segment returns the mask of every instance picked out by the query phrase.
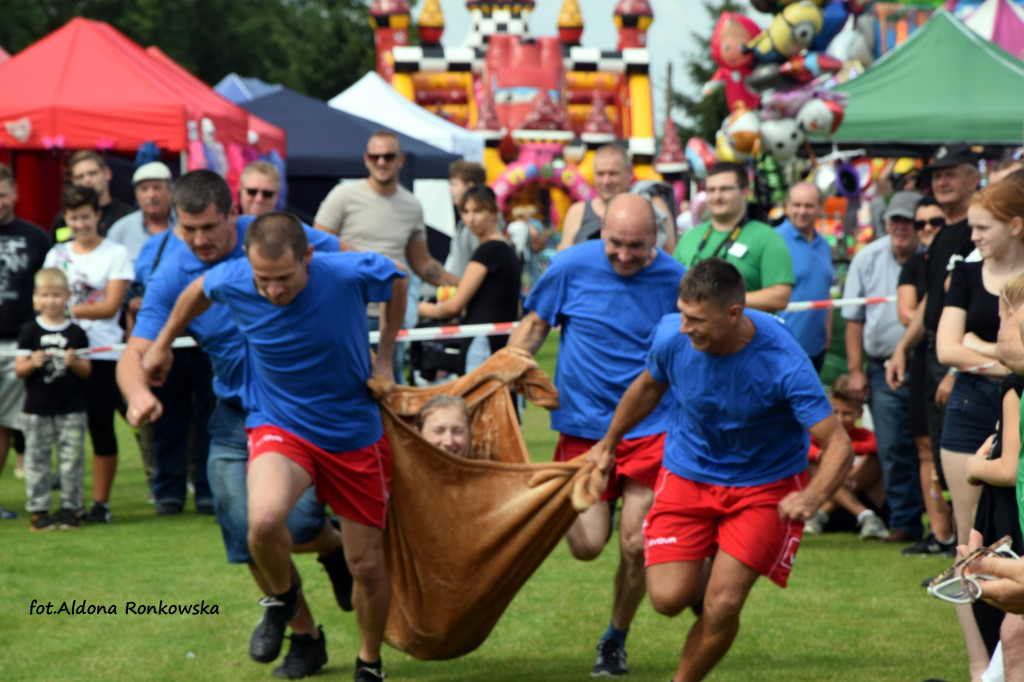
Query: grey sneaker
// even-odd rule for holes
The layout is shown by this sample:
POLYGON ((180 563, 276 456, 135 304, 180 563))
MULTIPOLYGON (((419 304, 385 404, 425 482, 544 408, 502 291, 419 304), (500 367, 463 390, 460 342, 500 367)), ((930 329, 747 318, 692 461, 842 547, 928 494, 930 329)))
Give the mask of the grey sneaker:
POLYGON ((599 643, 597 647, 598 653, 594 667, 591 673, 591 677, 613 677, 628 674, 626 663, 626 652, 624 647, 617 642, 609 639, 599 643))
POLYGON ((881 518, 873 512, 869 511, 860 524, 860 529, 859 536, 860 540, 873 539, 883 539, 889 536, 889 532, 881 518))
POLYGON ((813 517, 804 523, 804 530, 814 535, 822 535, 829 520, 829 516, 822 509, 815 512, 813 517))

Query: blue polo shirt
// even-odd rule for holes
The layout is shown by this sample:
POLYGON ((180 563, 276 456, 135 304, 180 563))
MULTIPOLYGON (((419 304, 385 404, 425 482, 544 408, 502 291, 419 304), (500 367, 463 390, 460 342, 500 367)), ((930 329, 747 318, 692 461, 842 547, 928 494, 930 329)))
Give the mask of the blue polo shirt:
MULTIPOLYGON (((783 238, 791 255, 795 281, 790 300, 794 302, 826 300, 830 298, 830 291, 833 280, 833 269, 831 248, 825 239, 816 232, 810 243, 787 219, 775 229, 783 238)), ((826 323, 829 311, 823 309, 779 314, 793 332, 801 346, 812 359, 826 350, 826 323)))

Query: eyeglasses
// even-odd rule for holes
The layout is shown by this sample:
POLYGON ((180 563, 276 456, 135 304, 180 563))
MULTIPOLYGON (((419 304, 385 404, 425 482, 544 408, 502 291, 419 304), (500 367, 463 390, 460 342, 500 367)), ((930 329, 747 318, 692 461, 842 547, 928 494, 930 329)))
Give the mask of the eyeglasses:
POLYGON ((968 567, 980 558, 988 557, 1020 559, 1011 548, 1012 540, 1009 535, 987 547, 981 547, 969 553, 931 581, 927 589, 929 595, 948 602, 959 604, 974 603, 982 594, 981 582, 996 579, 996 576, 967 572, 968 567))
POLYGON ((732 192, 740 189, 740 186, 736 185, 729 185, 731 186, 726 186, 710 188, 710 187, 706 189, 706 194, 710 195, 715 194, 720 194, 732 192))
POLYGON ((393 161, 398 157, 398 153, 388 152, 390 153, 376 154, 366 153, 366 158, 372 162, 376 164, 379 160, 383 160, 389 163, 393 161))
POLYGON ((928 224, 934 228, 940 229, 946 225, 946 219, 943 217, 934 217, 927 220, 913 220, 914 229, 917 231, 923 230, 928 224))
POLYGON ((262 198, 268 199, 274 197, 278 191, 272 190, 252 188, 244 188, 244 190, 248 195, 249 197, 254 198, 258 195, 262 196, 262 198))

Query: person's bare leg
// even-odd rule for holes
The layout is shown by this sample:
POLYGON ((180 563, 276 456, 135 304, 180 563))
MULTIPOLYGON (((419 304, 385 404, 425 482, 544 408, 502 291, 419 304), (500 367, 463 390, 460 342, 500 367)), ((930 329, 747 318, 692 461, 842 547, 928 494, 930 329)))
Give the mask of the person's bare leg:
MULTIPOLYGON (((703 611, 688 633, 679 665, 673 682, 693 682, 703 679, 726 654, 738 633, 740 621, 739 615, 751 588, 758 577, 758 573, 730 555, 719 550, 712 565, 710 577, 704 594, 703 611)), ((659 567, 653 566, 648 571, 649 583, 656 579, 650 571, 659 567)), ((652 605, 656 601, 652 591, 652 605)))
POLYGON ((247 477, 248 498, 249 544, 254 561, 265 578, 267 587, 275 594, 283 594, 290 589, 292 581, 292 563, 290 557, 292 541, 286 520, 297 499, 312 483, 310 475, 298 464, 278 453, 265 453, 250 461, 247 477))
MULTIPOLYGON (((968 538, 973 525, 975 512, 980 494, 980 487, 970 485, 966 480, 966 453, 958 453, 944 449, 940 450, 943 469, 953 502, 953 513, 956 533, 958 538, 968 538)), ((970 604, 957 604, 956 611, 969 658, 969 668, 972 679, 977 679, 988 666, 989 657, 977 624, 970 604)))
POLYGON ((622 510, 620 518, 620 561, 615 577, 611 624, 618 630, 628 630, 636 612, 646 593, 646 587, 642 530, 643 521, 653 502, 653 490, 630 478, 623 478, 622 510))
MULTIPOLYGON (((319 632, 315 626, 315 622, 304 596, 300 590, 299 597, 298 612, 289 625, 295 633, 312 635, 314 639, 319 639, 319 632)), ((265 596, 271 596, 269 584, 258 567, 253 563, 246 564, 250 571, 252 577, 265 596)), ((296 566, 292 563, 292 580, 301 587, 302 582, 296 566)))
POLYGON ((1009 614, 1003 620, 1000 632, 1000 639, 1003 644, 1002 648, 1004 668, 1004 676, 1005 682, 1024 682, 1024 618, 1017 615, 1009 614))
POLYGON ((845 487, 839 487, 829 500, 847 511, 855 517, 858 517, 862 512, 867 511, 867 507, 860 502, 855 494, 845 487))
POLYGON ((342 517, 341 524, 345 555, 354 580, 353 601, 361 636, 360 659, 369 663, 380 661, 380 653, 390 602, 390 588, 385 567, 382 540, 383 533, 380 529, 364 525, 342 517))
POLYGON ((605 500, 598 500, 586 510, 579 514, 567 533, 566 538, 571 552, 576 559, 589 562, 599 556, 609 537, 611 518, 609 506, 605 500))
POLYGON ((918 451, 920 478, 922 489, 922 495, 931 532, 941 541, 946 542, 952 539, 953 535, 949 505, 941 493, 935 473, 934 457, 929 436, 915 436, 914 441, 918 451))
POLYGON ((118 459, 116 455, 104 455, 94 454, 93 487, 93 501, 108 504, 112 487, 112 483, 115 477, 118 459))
POLYGON ((306 553, 316 553, 322 556, 330 554, 342 546, 342 536, 339 530, 334 527, 329 520, 325 520, 324 526, 320 533, 309 542, 293 545, 290 551, 295 554, 306 553))

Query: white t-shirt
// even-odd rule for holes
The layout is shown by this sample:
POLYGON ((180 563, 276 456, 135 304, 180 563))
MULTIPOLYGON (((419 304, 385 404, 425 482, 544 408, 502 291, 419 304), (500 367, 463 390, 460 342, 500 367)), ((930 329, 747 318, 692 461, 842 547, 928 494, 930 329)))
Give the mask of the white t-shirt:
MULTIPOLYGON (((134 279, 132 260, 126 246, 104 239, 95 249, 86 254, 75 253, 72 248, 73 242, 58 243, 47 253, 43 267, 57 267, 64 271, 67 276, 71 293, 70 305, 101 302, 105 300, 107 283, 111 280, 125 280, 129 282, 134 279)), ((118 314, 112 317, 98 320, 74 320, 86 333, 91 347, 114 345, 123 341, 124 331, 118 323, 118 314)), ((113 351, 90 356, 94 359, 116 360, 120 352, 113 351)))

